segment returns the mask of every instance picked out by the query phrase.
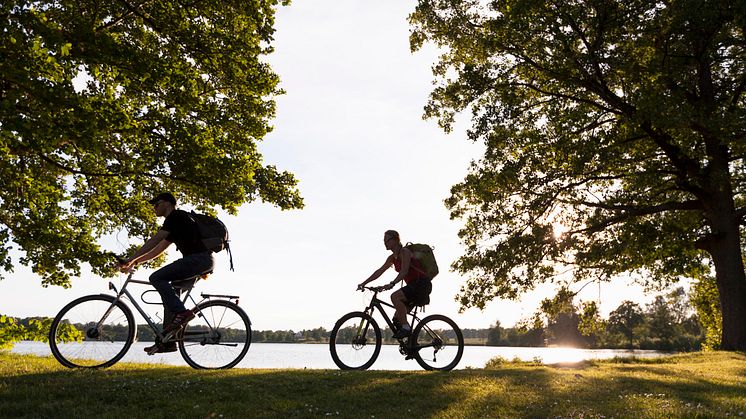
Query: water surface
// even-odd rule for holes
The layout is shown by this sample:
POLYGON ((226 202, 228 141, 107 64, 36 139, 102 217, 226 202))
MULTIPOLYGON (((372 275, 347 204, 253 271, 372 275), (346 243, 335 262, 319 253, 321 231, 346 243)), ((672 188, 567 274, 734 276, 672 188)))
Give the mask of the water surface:
MULTIPOLYGON (((646 350, 578 349, 570 348, 545 348, 466 346, 462 359, 456 369, 481 368, 492 358, 500 356, 508 360, 519 359, 526 361, 538 360, 547 364, 618 357, 634 357, 645 358, 656 357, 671 354, 665 352, 646 350)), ((235 368, 249 368, 338 369, 331 358, 328 345, 322 344, 271 343, 252 343, 246 356, 235 368)), ((153 344, 150 342, 135 342, 121 362, 131 362, 176 365, 187 365, 178 352, 148 356, 142 349, 153 344)), ((378 358, 371 369, 388 370, 422 370, 415 360, 406 360, 398 351, 398 347, 393 345, 384 345, 378 358)), ((51 355, 48 343, 23 341, 16 344, 12 353, 33 354, 44 356, 51 355)))

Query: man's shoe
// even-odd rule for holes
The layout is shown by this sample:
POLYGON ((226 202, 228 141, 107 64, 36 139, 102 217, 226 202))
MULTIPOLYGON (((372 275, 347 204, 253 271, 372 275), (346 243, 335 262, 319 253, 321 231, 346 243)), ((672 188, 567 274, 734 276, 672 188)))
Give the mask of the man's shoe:
POLYGON ((400 328, 394 333, 393 337, 397 339, 402 339, 410 336, 412 332, 411 333, 411 329, 400 328))
POLYGON ((175 314, 171 324, 170 324, 164 328, 164 335, 174 331, 178 330, 184 326, 196 316, 191 310, 185 310, 175 314))
POLYGON ((152 355, 156 353, 164 353, 173 352, 177 351, 177 343, 174 341, 170 342, 162 343, 155 343, 154 345, 144 348, 148 355, 152 355))

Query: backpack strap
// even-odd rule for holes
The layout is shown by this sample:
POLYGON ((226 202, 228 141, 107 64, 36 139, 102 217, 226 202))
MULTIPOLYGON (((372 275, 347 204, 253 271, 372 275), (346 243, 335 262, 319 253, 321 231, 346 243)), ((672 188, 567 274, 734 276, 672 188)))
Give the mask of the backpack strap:
POLYGON ((232 254, 229 243, 227 240, 225 243, 225 248, 227 251, 229 255, 230 265, 230 270, 233 271, 234 271, 234 266, 232 256, 232 254))

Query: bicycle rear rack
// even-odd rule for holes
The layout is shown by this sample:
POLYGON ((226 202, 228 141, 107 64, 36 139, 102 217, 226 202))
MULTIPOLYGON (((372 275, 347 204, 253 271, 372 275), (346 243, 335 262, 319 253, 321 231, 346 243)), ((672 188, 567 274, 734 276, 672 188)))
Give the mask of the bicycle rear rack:
POLYGON ((203 293, 202 292, 201 297, 206 298, 216 298, 233 299, 238 300, 240 297, 236 295, 229 295, 213 294, 209 294, 203 293))

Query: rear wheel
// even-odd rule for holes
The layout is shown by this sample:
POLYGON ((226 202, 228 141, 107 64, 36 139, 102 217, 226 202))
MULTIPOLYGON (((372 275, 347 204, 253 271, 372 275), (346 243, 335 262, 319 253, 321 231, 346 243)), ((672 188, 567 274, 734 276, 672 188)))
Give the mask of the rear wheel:
POLYGON ((136 325, 131 311, 122 301, 118 301, 114 305, 115 297, 108 295, 90 295, 72 301, 59 312, 53 321, 50 329, 49 338, 50 349, 54 357, 63 365, 70 368, 99 368, 111 366, 122 358, 130 347, 134 339, 136 331, 136 325))
POLYGON ((332 358, 339 368, 345 370, 364 370, 370 367, 376 360, 381 350, 382 341, 380 328, 371 316, 362 312, 351 312, 339 319, 332 330, 330 336, 330 350, 332 358))
POLYGON ((429 370, 436 370, 449 371, 457 365, 463 355, 464 343, 462 332, 453 320, 445 316, 436 314, 427 317, 420 321, 413 331, 410 341, 413 346, 415 358, 422 368, 429 370))
POLYGON ((184 360, 192 367, 198 369, 224 369, 231 368, 240 362, 248 351, 251 341, 251 324, 247 314, 236 304, 225 300, 216 300, 199 304, 194 310, 196 316, 177 336, 180 352, 184 360))

